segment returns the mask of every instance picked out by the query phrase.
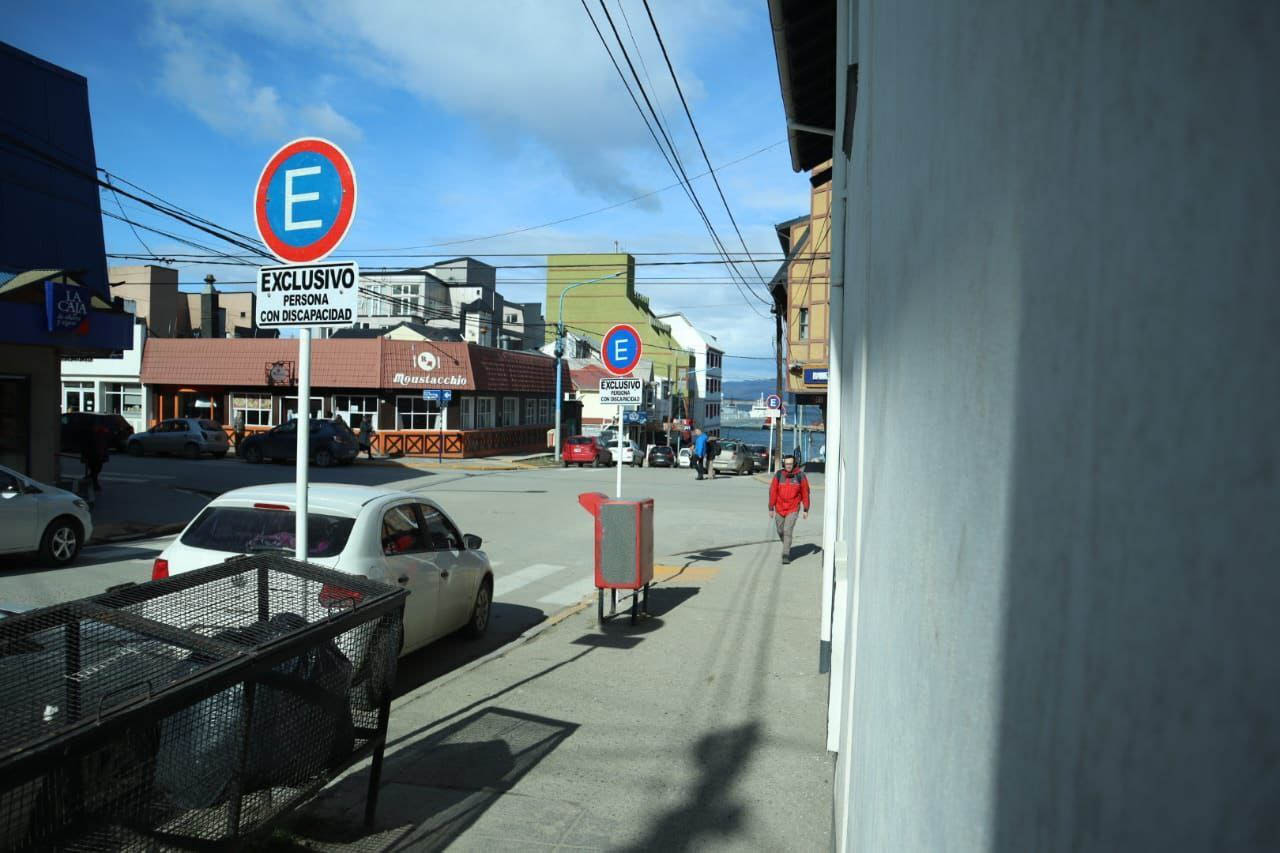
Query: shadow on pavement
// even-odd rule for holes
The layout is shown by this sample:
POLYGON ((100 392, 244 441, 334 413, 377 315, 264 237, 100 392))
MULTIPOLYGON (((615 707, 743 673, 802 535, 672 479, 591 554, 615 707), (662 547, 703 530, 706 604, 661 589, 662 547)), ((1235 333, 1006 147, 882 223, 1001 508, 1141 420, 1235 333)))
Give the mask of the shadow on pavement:
MULTIPOLYGON (((325 791, 284 824, 292 844, 282 843, 278 832, 276 840, 257 849, 301 849, 295 845, 321 844, 351 850, 443 850, 514 787, 523 776, 578 729, 578 724, 500 708, 484 708, 424 738, 411 741, 403 738, 393 753, 390 746, 384 763, 376 818, 372 828, 362 825, 369 770, 350 775, 325 791)), ((511 830, 510 838, 535 838, 540 825, 534 804, 516 796, 502 800, 498 824, 511 830)))
POLYGON ((672 809, 655 821, 641 841, 622 849, 628 853, 641 853, 645 851, 685 851, 706 848, 712 840, 728 838, 741 829, 747 809, 746 804, 734 801, 730 792, 737 776, 741 774, 761 740, 760 724, 754 720, 743 724, 704 735, 696 744, 694 754, 699 770, 699 781, 693 798, 682 806, 672 809))
POLYGON ((793 560, 813 554, 821 553, 822 549, 821 546, 813 543, 805 543, 794 545, 792 549, 791 556, 793 560))
POLYGON ((540 609, 496 602, 492 605, 490 628, 483 638, 474 641, 457 634, 450 635, 402 658, 398 663, 395 696, 401 696, 472 661, 482 657, 512 641, 527 629, 541 622, 546 614, 540 609))

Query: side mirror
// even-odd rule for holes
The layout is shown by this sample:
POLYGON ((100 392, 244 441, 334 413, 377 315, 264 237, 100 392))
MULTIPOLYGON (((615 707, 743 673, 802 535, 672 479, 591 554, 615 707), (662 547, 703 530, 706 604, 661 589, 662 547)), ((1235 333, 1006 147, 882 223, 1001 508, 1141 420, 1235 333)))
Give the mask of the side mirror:
POLYGON ((464 544, 467 550, 479 550, 482 546, 482 538, 476 535, 467 533, 463 535, 464 544))
POLYGON ((12 486, 6 486, 0 493, 0 498, 6 499, 11 499, 23 493, 22 491, 12 486))

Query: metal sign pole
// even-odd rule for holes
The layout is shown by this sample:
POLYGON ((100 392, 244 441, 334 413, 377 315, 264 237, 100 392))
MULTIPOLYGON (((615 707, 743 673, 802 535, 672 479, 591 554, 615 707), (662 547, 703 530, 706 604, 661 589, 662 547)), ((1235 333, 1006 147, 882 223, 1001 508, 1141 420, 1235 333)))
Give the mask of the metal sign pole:
POLYGON ((624 438, 623 415, 623 404, 618 404, 618 428, 616 469, 616 498, 621 500, 622 496, 623 442, 624 438))
POLYGON ((311 330, 308 326, 299 329, 299 355, 298 398, 296 450, 296 487, 295 528, 296 560, 306 561, 308 554, 307 528, 309 456, 309 427, 310 419, 309 400, 310 394, 311 330))

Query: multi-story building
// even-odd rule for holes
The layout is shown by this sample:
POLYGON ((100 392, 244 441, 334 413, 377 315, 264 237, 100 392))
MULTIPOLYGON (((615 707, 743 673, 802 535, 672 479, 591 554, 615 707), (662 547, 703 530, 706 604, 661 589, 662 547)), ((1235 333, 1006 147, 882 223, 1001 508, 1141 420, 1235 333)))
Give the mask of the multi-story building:
MULTIPOLYGON (((646 298, 635 290, 635 257, 625 253, 548 255, 546 302, 546 342, 555 342, 562 303, 564 331, 587 338, 597 351, 604 333, 615 324, 627 323, 635 328, 643 343, 643 357, 653 364, 653 380, 657 393, 650 417, 669 421, 673 414, 669 404, 663 405, 694 366, 693 355, 676 340, 669 324, 655 315, 646 298), (574 286, 593 279, 603 279, 581 286, 574 286)), ((653 427, 666 428, 664 424, 654 422, 653 427)))
POLYGON ((699 330, 681 312, 659 316, 661 320, 669 325, 673 336, 680 346, 693 354, 694 365, 687 373, 685 380, 677 383, 677 387, 684 393, 689 402, 688 409, 693 425, 700 427, 709 435, 719 435, 722 398, 722 375, 723 351, 713 345, 714 337, 699 330))
POLYGON ((357 326, 364 328, 387 328, 407 322, 443 329, 457 329, 463 340, 481 345, 514 349, 527 349, 525 327, 536 324, 524 308, 510 309, 507 313, 520 315, 517 320, 520 346, 513 345, 513 336, 504 333, 504 306, 508 304, 496 289, 494 267, 471 258, 459 258, 422 268, 361 277, 361 287, 368 292, 359 296, 357 326))

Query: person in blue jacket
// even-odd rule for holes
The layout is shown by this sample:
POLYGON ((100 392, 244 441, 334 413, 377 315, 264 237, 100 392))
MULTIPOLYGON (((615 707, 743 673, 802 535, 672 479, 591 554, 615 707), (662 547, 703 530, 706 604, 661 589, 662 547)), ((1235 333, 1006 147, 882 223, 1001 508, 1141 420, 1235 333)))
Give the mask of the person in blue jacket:
POLYGON ((691 462, 696 474, 696 479, 701 481, 704 477, 705 471, 705 457, 706 453, 707 437, 700 428, 695 428, 694 435, 695 435, 691 462))

